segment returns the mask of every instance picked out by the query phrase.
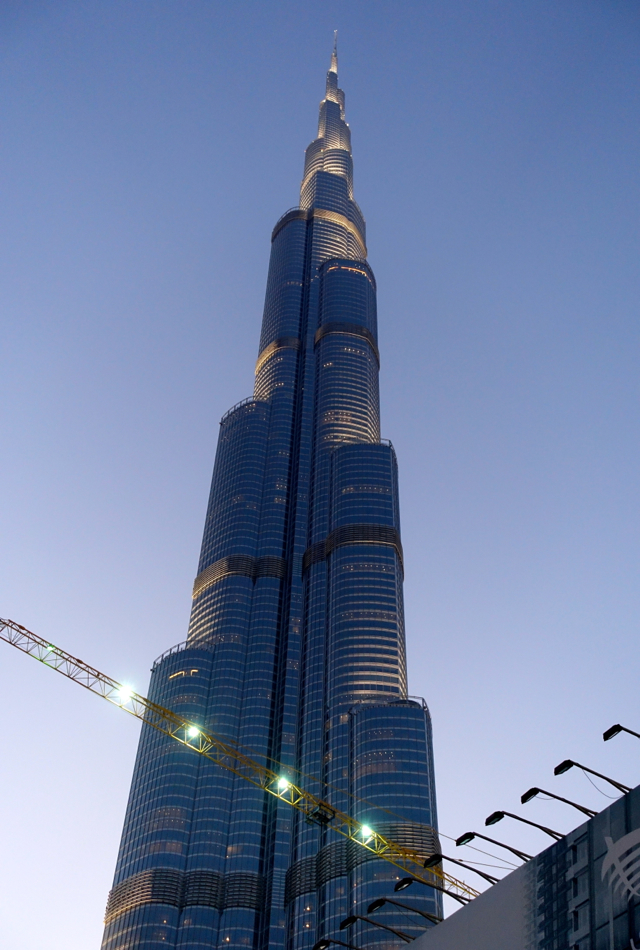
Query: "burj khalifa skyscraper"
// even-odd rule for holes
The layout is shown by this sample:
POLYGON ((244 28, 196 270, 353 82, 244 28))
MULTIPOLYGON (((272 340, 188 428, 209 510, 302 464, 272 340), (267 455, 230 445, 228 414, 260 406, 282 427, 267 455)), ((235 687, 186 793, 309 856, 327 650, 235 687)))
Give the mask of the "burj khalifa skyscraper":
MULTIPOLYGON (((367 259, 365 221, 353 195, 351 137, 334 49, 320 108, 317 138, 307 147, 299 205, 283 214, 274 229, 253 394, 222 417, 187 640, 167 650, 153 665, 149 698, 233 743, 377 831, 427 856, 438 850, 436 807, 429 712, 423 700, 407 695, 403 593, 403 570, 396 455, 390 442, 380 439, 376 283, 367 259)), ((310 950, 319 938, 338 934, 339 921, 392 892, 399 870, 320 823, 310 822, 291 807, 145 725, 142 730, 113 887, 109 896, 102 950, 310 950)), ((392 933, 358 921, 347 939, 361 948, 397 946, 392 933)), ((429 922, 388 905, 375 919, 415 937, 429 922)), ((411 901, 424 911, 440 915, 440 894, 420 886, 411 901)))

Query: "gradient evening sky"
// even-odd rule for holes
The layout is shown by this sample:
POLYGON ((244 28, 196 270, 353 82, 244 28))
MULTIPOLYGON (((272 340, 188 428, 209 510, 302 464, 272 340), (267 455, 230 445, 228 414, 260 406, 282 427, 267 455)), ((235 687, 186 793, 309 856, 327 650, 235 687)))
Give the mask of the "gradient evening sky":
MULTIPOLYGON (((569 755, 634 786, 640 780, 639 747, 628 735, 603 745, 600 732, 615 721, 638 728, 638 396, 640 7, 629 0, 465 0, 221 3, 214 0, 4 0, 0 8, 2 232, 1 274, 2 424, 0 612, 144 692, 152 659, 185 636, 219 421, 232 404, 251 394, 272 226, 297 201, 304 149, 314 136, 334 27, 340 29, 340 76, 353 135, 356 195, 368 222, 369 258, 378 279, 383 435, 394 441, 400 466, 410 691, 427 697, 433 717, 441 830, 451 837, 480 826, 495 807, 513 810, 566 831, 578 813, 540 800, 520 807, 519 794, 535 783, 598 808, 609 802, 579 772, 553 779, 552 766, 569 755)), ((0 643, 2 727, 0 945, 8 950, 98 950, 139 730, 133 719, 0 643)), ((496 835, 537 852, 550 840, 505 822, 496 835)))

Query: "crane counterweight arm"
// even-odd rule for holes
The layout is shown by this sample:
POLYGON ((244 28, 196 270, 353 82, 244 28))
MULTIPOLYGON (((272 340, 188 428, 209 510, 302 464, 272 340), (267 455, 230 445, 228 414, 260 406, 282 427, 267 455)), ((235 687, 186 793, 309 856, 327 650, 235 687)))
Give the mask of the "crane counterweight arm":
POLYGON ((314 795, 299 787, 287 778, 241 752, 235 745, 205 731, 198 725, 151 701, 12 621, 0 619, 0 638, 156 729, 302 812, 308 819, 325 825, 416 878, 441 890, 449 891, 467 901, 479 895, 477 891, 438 868, 423 869, 424 855, 393 842, 314 795))

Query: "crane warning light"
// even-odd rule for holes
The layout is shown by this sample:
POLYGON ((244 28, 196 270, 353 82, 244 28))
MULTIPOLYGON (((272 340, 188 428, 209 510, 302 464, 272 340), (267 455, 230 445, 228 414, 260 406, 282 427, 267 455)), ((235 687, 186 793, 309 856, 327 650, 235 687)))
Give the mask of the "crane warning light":
POLYGON ((289 788, 290 782, 285 778, 283 777, 278 780, 278 788, 281 792, 285 791, 289 788))
POLYGON ((197 727, 192 725, 188 728, 187 733, 188 738, 196 738, 199 734, 200 736, 200 731, 197 727))

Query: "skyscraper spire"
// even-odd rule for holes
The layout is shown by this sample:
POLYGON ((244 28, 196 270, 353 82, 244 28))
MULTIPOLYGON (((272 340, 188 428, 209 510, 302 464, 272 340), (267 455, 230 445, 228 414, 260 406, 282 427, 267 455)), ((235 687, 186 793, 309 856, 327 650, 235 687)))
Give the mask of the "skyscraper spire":
POLYGON ((338 30, 334 30, 334 43, 332 52, 330 70, 328 71, 335 73, 337 76, 338 70, 337 43, 338 34, 338 30))

